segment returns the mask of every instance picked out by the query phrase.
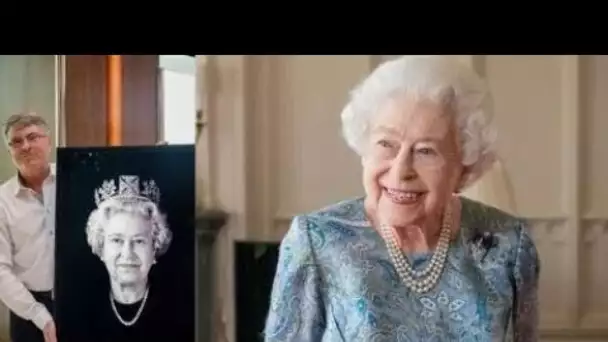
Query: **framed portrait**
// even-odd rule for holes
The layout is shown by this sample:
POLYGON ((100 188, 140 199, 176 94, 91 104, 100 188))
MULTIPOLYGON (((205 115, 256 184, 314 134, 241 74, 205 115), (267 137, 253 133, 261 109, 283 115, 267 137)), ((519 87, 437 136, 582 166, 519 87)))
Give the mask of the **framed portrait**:
POLYGON ((193 145, 166 145, 146 147, 59 148, 57 154, 55 312, 58 340, 64 342, 181 341, 195 341, 195 154, 193 145))

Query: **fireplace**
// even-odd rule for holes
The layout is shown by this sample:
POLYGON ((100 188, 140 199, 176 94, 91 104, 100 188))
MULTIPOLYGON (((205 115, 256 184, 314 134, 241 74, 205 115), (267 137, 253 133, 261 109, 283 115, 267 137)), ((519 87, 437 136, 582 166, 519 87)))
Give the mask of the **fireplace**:
POLYGON ((214 279, 213 275, 214 265, 213 248, 218 232, 225 225, 227 218, 227 214, 220 211, 206 211, 196 217, 196 233, 197 238, 196 259, 196 266, 197 274, 195 288, 196 288, 197 302, 196 317, 197 321, 196 328, 196 342, 209 342, 212 338, 212 330, 213 314, 210 308, 213 307, 213 289, 214 279))
POLYGON ((234 250, 235 258, 234 278, 235 282, 235 312, 236 342, 254 342, 263 341, 263 332, 265 321, 269 307, 270 297, 278 259, 279 249, 279 243, 265 242, 235 242, 234 250))

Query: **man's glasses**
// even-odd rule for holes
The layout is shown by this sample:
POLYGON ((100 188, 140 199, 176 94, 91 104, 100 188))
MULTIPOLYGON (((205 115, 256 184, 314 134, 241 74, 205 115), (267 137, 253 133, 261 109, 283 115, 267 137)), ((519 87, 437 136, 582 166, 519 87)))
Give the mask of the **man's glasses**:
POLYGON ((8 142, 9 146, 13 148, 19 148, 23 146, 25 141, 29 143, 34 143, 40 139, 45 137, 47 135, 31 132, 33 133, 28 134, 24 137, 15 137, 8 142))

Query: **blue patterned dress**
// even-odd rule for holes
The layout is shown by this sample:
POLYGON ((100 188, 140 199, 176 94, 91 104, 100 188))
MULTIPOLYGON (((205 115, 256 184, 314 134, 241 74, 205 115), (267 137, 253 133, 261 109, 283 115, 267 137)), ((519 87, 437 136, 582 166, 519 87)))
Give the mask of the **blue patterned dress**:
MULTIPOLYGON (((536 248, 523 221, 499 210, 462 197, 461 227, 449 250, 446 266, 435 289, 423 295, 412 294, 401 282, 392 263, 383 239, 370 225, 365 216, 363 197, 339 203, 309 214, 296 217, 281 244, 279 258, 264 335, 266 342, 368 341, 372 342, 475 341, 537 341, 539 261, 536 248)), ((432 254, 406 255, 414 267, 424 267, 432 254)))

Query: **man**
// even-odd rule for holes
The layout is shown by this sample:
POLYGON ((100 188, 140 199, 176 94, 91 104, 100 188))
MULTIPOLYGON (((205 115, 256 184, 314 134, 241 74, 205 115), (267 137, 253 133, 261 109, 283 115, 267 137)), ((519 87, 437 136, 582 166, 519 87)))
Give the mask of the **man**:
POLYGON ((4 134, 10 155, 17 170, 16 175, 0 186, 0 299, 10 310, 10 333, 12 342, 56 342, 55 324, 52 315, 52 292, 54 276, 55 171, 50 159, 52 144, 49 134, 49 127, 43 118, 34 114, 22 114, 12 115, 5 123, 4 134))

